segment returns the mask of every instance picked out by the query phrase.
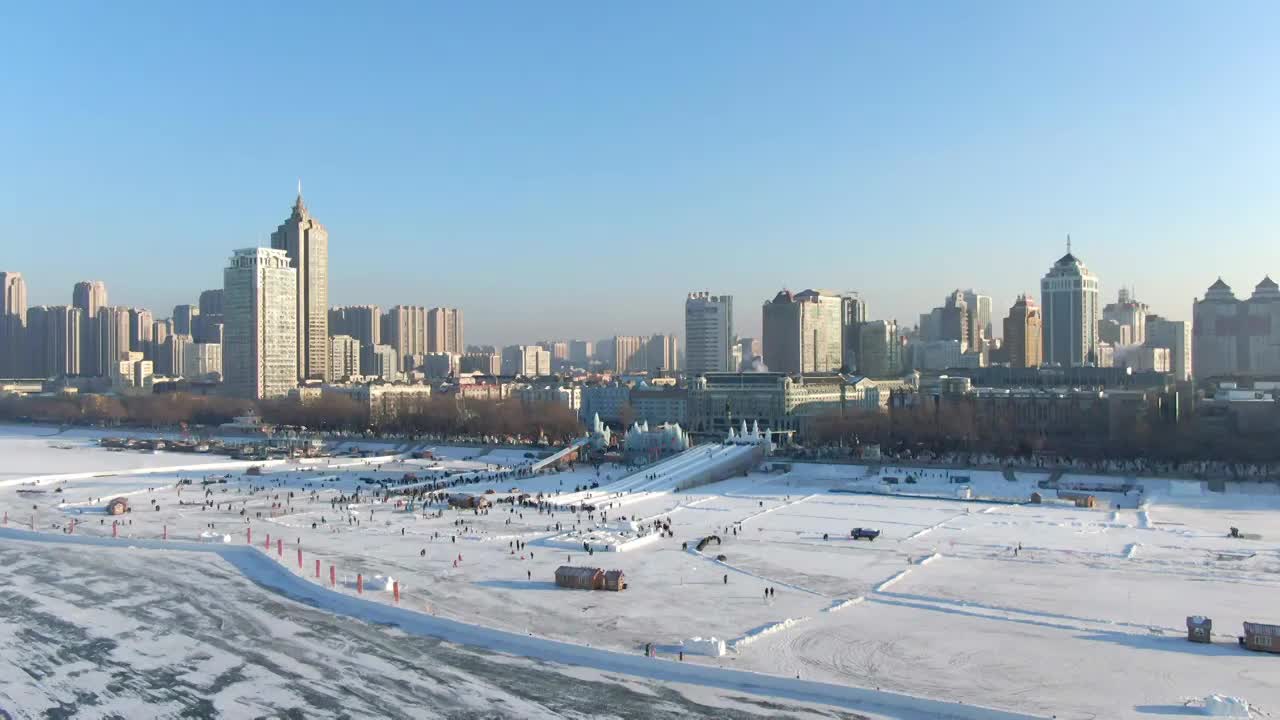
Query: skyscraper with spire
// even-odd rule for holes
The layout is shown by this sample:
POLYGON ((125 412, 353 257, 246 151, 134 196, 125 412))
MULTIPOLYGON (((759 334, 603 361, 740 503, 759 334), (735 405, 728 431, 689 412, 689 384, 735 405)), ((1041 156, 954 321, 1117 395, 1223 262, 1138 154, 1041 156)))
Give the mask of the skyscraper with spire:
POLYGON ((1098 327, 1100 316, 1098 279, 1072 254, 1069 234, 1066 254, 1059 259, 1041 281, 1042 319, 1042 363, 1067 367, 1098 363, 1098 327))
POLYGON ((297 367, 299 380, 327 380, 329 371, 328 304, 328 238, 326 229, 310 215, 304 203, 299 180, 297 197, 290 216, 271 236, 271 248, 286 251, 292 267, 297 270, 297 367))

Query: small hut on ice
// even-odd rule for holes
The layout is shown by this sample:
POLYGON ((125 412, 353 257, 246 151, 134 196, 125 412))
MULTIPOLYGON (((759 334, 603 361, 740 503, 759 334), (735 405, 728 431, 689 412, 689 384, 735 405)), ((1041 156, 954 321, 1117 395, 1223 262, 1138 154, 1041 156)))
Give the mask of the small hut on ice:
POLYGON ((574 589, 593 590, 603 588, 605 575, 604 571, 599 568, 566 566, 558 567, 555 573, 555 581, 558 586, 574 589))

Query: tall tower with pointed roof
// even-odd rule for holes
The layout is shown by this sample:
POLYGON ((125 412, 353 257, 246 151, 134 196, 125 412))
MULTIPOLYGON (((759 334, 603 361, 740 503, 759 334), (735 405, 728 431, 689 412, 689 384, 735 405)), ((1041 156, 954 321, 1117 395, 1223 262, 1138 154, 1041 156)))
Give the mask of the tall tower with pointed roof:
POLYGON ((328 305, 328 238, 326 229, 310 215, 303 199, 300 179, 297 197, 290 216, 271 236, 271 248, 286 251, 291 264, 297 271, 297 368, 299 380, 327 380, 329 372, 328 305))
POLYGON ((1099 290, 1098 280, 1071 251, 1071 239, 1067 237, 1067 253, 1058 260, 1041 280, 1042 330, 1042 361, 1047 364, 1054 364, 1066 367, 1092 364, 1098 361, 1098 324, 1100 317, 1099 290))

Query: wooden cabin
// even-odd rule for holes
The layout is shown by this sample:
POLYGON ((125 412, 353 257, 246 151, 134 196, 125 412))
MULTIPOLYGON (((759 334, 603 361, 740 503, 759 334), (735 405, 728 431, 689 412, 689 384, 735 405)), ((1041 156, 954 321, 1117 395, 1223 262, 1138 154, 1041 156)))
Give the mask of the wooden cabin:
POLYGON ((1280 626, 1268 624, 1245 622, 1244 627, 1243 645, 1248 649, 1256 651, 1275 653, 1280 653, 1280 626))
POLYGON ((605 580, 605 572, 599 568, 565 566, 558 567, 555 573, 555 581, 558 586, 574 589, 590 590, 603 589, 605 580))
POLYGON ((620 570, 611 570, 605 572, 604 583, 604 589, 615 592, 625 590, 627 586, 625 574, 620 570))

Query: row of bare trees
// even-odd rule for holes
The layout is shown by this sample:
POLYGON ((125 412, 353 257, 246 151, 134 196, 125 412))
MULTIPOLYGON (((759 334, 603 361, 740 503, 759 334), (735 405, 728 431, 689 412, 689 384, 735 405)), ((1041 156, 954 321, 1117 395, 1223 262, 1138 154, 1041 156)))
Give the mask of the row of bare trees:
POLYGON ((1269 433, 1252 434, 1233 431, 1210 418, 1194 415, 1167 423, 1144 415, 1111 418, 1102 404, 1083 409, 1067 422, 1061 422, 1048 429, 1014 421, 1007 414, 983 414, 965 403, 921 404, 878 412, 831 413, 814 418, 804 434, 807 447, 853 446, 874 443, 891 452, 963 452, 986 453, 1004 457, 1022 457, 1043 453, 1086 459, 1142 459, 1166 462, 1210 461, 1229 462, 1280 462, 1280 447, 1269 433))
POLYGON ((215 426, 255 410, 266 422, 312 430, 420 436, 520 438, 531 441, 545 437, 549 443, 562 443, 582 434, 583 427, 572 409, 556 403, 529 404, 513 399, 495 401, 477 400, 460 401, 454 396, 389 399, 372 409, 349 396, 334 393, 305 401, 289 398, 255 402, 219 397, 178 394, 126 397, 88 394, 51 397, 0 397, 0 420, 37 422, 71 425, 170 427, 182 424, 215 426))

